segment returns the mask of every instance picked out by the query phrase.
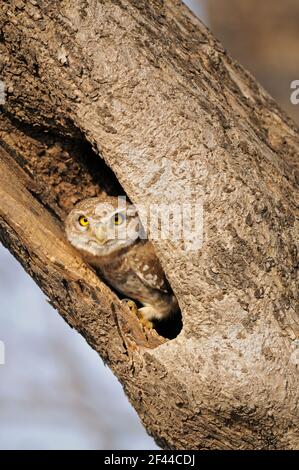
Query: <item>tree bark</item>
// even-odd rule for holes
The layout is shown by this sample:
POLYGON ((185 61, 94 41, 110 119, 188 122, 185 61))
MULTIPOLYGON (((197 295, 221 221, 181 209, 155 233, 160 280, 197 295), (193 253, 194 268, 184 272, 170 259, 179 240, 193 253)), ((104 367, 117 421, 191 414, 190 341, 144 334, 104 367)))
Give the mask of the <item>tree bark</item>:
POLYGON ((174 0, 33 1, 10 0, 1 6, 1 75, 6 84, 7 100, 1 115, 0 138, 1 147, 0 202, 1 240, 20 261, 68 323, 80 332, 113 370, 148 431, 162 447, 176 449, 290 449, 298 447, 298 368, 297 239, 298 129, 254 79, 225 53, 222 47, 181 2, 174 0), (133 203, 148 203, 201 200, 204 208, 204 239, 202 248, 196 252, 186 251, 182 241, 154 240, 154 246, 182 310, 183 330, 174 340, 166 341, 154 333, 147 335, 122 306, 117 297, 65 241, 62 220, 75 202, 104 190, 116 194, 121 191, 120 184, 133 203), (175 170, 164 174, 161 164, 166 157, 175 170))

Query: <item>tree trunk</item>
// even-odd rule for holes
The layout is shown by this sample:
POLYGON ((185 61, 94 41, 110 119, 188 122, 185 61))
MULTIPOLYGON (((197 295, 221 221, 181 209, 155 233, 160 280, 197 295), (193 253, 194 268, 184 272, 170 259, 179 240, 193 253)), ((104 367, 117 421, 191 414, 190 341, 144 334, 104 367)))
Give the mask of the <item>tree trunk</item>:
POLYGON ((254 79, 228 56, 221 46, 179 0, 31 1, 11 0, 1 5, 1 78, 6 82, 7 98, 1 118, 0 220, 2 241, 19 260, 69 324, 78 330, 109 365, 120 381, 148 431, 162 447, 176 449, 289 449, 298 447, 298 317, 296 311, 297 226, 296 185, 298 181, 298 130, 254 79), (201 250, 186 252, 183 241, 154 239, 154 246, 181 307, 184 328, 174 340, 167 341, 155 334, 147 334, 121 305, 117 297, 65 241, 62 220, 75 202, 104 190, 116 194, 121 191, 120 184, 133 202, 138 204, 197 200, 204 204, 204 238, 201 250), (163 172, 165 160, 172 170, 163 172))

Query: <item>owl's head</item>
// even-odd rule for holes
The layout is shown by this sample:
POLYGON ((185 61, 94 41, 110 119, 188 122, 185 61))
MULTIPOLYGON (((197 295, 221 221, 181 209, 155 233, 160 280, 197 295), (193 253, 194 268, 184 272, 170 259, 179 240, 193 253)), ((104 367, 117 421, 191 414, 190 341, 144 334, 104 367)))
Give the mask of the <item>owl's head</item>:
POLYGON ((135 207, 122 198, 103 195, 104 196, 86 199, 78 203, 72 210, 67 217, 65 224, 67 238, 74 247, 82 251, 87 255, 91 255, 99 257, 112 255, 117 253, 121 250, 134 244, 139 237, 142 230, 142 226, 135 207))

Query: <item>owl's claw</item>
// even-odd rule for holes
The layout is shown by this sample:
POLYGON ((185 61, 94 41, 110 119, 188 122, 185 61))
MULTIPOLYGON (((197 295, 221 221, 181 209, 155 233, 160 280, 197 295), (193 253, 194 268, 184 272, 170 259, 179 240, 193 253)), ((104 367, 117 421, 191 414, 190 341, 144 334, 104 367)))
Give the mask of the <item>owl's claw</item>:
POLYGON ((143 315, 143 314, 138 311, 138 317, 141 323, 145 328, 149 329, 153 329, 153 323, 145 318, 143 315))
POLYGON ((126 298, 122 300, 122 303, 126 305, 132 313, 138 316, 138 308, 134 301, 126 298))
POLYGON ((153 327, 153 323, 145 318, 145 317, 142 312, 138 308, 136 304, 133 300, 124 298, 122 301, 122 303, 126 305, 132 313, 136 315, 143 326, 148 329, 152 329, 153 327))

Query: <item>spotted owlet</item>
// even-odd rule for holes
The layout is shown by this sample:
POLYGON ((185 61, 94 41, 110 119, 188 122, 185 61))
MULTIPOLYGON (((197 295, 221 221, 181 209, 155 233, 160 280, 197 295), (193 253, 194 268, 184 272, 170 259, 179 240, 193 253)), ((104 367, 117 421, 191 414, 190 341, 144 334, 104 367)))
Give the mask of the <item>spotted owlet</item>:
POLYGON ((143 229, 135 207, 124 200, 119 204, 120 198, 104 195, 99 197, 91 198, 81 201, 69 214, 66 220, 66 235, 71 244, 80 251, 87 262, 99 269, 102 275, 108 284, 127 297, 141 303, 143 307, 138 310, 138 315, 148 327, 152 319, 161 320, 178 311, 177 301, 170 287, 150 241, 141 236, 143 229))

